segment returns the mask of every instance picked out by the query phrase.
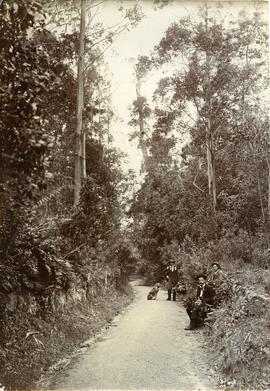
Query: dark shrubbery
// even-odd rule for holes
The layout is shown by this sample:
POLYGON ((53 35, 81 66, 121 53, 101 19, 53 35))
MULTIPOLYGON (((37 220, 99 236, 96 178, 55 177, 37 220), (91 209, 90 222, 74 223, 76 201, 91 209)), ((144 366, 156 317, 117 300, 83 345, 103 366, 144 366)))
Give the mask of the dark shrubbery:
POLYGON ((256 387, 256 389, 268 389, 270 384, 269 359, 270 345, 268 336, 270 328, 269 317, 270 319, 270 300, 267 288, 270 275, 269 271, 253 270, 231 274, 233 284, 229 300, 223 302, 219 309, 213 312, 208 322, 209 334, 209 345, 212 349, 216 368, 221 375, 220 383, 233 389, 241 387, 245 389, 256 387))

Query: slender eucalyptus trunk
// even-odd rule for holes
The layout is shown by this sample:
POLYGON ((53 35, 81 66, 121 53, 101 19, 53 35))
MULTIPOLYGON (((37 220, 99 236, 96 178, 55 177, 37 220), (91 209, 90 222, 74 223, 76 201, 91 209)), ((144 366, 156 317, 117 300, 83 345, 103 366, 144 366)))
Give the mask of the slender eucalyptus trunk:
POLYGON ((82 179, 85 179, 87 175, 86 174, 86 134, 85 130, 83 130, 82 137, 82 157, 81 161, 82 167, 82 179))
MULTIPOLYGON (((145 143, 145 132, 144 125, 143 110, 143 106, 139 107, 139 146, 142 152, 143 158, 143 163, 141 168, 141 172, 145 171, 144 170, 145 163, 148 155, 147 150, 145 143)), ((136 90, 137 99, 141 98, 141 93, 140 91, 141 83, 139 79, 137 77, 136 90)))
POLYGON ((85 46, 84 42, 85 38, 85 24, 86 4, 86 0, 81 0, 81 15, 80 28, 79 51, 78 68, 77 77, 78 81, 77 88, 77 96, 76 119, 75 144, 75 158, 74 181, 74 205, 78 204, 80 199, 80 195, 83 173, 83 163, 82 163, 85 159, 85 155, 84 151, 85 145, 82 126, 83 124, 83 107, 84 101, 83 97, 84 77, 83 73, 84 71, 84 54, 85 46))
MULTIPOLYGON (((206 146, 207 168, 208 178, 209 196, 211 201, 212 211, 215 219, 216 213, 217 200, 216 191, 216 185, 215 162, 214 139, 213 133, 212 118, 211 86, 210 73, 210 63, 209 54, 207 50, 206 55, 206 76, 207 80, 206 87, 206 100, 208 115, 206 127, 206 146)), ((207 35, 208 33, 208 6, 206 2, 206 15, 205 24, 207 35)))
MULTIPOLYGON (((255 168, 257 180, 257 187, 260 205, 262 221, 264 229, 266 230, 266 226, 265 225, 266 221, 266 217, 263 199, 264 198, 263 195, 262 188, 261 184, 260 171, 258 167, 255 154, 254 147, 250 141, 249 143, 249 147, 252 155, 253 163, 255 168)), ((269 208, 269 203, 268 206, 269 208)))
MULTIPOLYGON (((209 196, 211 200, 213 214, 215 217, 216 211, 217 200, 216 193, 216 182, 215 165, 215 161, 213 136, 210 130, 208 129, 207 128, 206 135, 206 146, 207 164, 208 182, 209 196)), ((210 122, 209 120, 209 124, 210 126, 210 122)))

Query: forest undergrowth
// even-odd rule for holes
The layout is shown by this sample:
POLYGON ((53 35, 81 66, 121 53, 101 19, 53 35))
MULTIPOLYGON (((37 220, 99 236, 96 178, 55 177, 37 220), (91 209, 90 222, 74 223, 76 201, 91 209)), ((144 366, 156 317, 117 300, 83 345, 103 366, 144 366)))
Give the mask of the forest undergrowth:
POLYGON ((6 386, 6 390, 32 390, 44 386, 48 380, 61 370, 69 358, 84 341, 95 336, 100 333, 102 329, 107 327, 115 316, 121 312, 133 299, 133 291, 128 286, 121 293, 111 286, 104 290, 97 291, 95 296, 83 301, 70 303, 61 311, 48 311, 44 317, 40 318, 28 312, 17 312, 7 317, 5 325, 9 338, 8 346, 0 352, 0 377, 2 384, 6 386), (42 383, 38 382, 42 376, 42 383))
POLYGON ((270 383, 270 311, 270 287, 269 282, 270 274, 269 270, 250 269, 237 271, 228 275, 233 283, 230 297, 224 302, 212 313, 208 320, 207 333, 207 342, 210 349, 213 354, 213 361, 219 377, 220 385, 229 389, 260 389, 264 390, 269 389, 270 383))
MULTIPOLYGON (((215 7, 199 7, 194 22, 190 15, 172 23, 148 56, 138 56, 135 68, 137 97, 130 107, 131 139, 137 139, 143 158, 139 179, 131 168, 122 169, 124 154, 113 146, 112 125, 117 116, 111 101, 112 89, 110 73, 103 55, 120 33, 135 27, 142 17, 139 1, 130 8, 119 7, 122 23, 106 27, 96 19, 92 9, 101 5, 98 0, 85 13, 86 1, 81 0, 81 6, 72 0, 50 1, 15 0, 1 3, 0 12, 1 69, 0 172, 0 381, 8 388, 29 388, 47 368, 67 355, 85 338, 95 333, 131 299, 120 292, 137 265, 141 273, 154 283, 163 278, 166 266, 171 259, 179 264, 188 289, 193 291, 198 273, 207 272, 212 262, 220 262, 228 285, 219 292, 222 304, 213 313, 208 323, 209 346, 214 346, 214 359, 224 387, 270 389, 269 340, 269 278, 270 212, 270 152, 268 102, 269 79, 268 30, 264 9, 251 8, 247 15, 244 10, 233 13, 225 7, 220 14, 215 7), (139 91, 150 73, 162 69, 162 77, 157 83, 153 102, 149 104, 139 91), (85 32, 83 19, 91 17, 85 32)), ((168 5, 168 0, 154 0, 152 5, 168 5)))
POLYGON ((244 232, 229 239, 223 238, 218 242, 210 244, 205 248, 196 249, 187 244, 186 251, 182 253, 181 262, 184 277, 190 292, 194 291, 196 276, 201 273, 207 273, 212 262, 220 262, 224 275, 223 281, 215 291, 220 303, 208 316, 205 329, 206 345, 211 353, 213 367, 218 378, 219 386, 228 390, 245 389, 268 390, 270 385, 270 271, 258 237, 247 241, 244 232))

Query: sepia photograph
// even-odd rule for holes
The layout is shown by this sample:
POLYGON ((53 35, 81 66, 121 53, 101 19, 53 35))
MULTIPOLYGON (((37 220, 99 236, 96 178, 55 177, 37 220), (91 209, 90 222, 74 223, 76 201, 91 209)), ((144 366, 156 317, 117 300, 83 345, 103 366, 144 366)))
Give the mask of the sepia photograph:
POLYGON ((253 0, 0 0, 0 374, 0 391, 248 391, 270 391, 270 170, 269 1, 253 0))

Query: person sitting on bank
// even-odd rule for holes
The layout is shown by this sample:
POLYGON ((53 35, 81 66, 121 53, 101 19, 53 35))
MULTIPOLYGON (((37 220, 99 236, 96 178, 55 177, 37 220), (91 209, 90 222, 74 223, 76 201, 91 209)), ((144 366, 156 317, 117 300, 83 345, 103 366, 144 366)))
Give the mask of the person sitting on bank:
POLYGON ((215 262, 211 264, 211 269, 209 275, 207 279, 209 285, 210 285, 214 288, 218 286, 223 282, 224 278, 224 274, 222 271, 220 264, 216 262, 215 262))
POLYGON ((215 292, 215 305, 217 306, 221 304, 224 299, 229 296, 231 289, 231 283, 226 275, 221 268, 221 267, 217 262, 213 262, 211 266, 210 272, 207 279, 207 284, 214 288, 215 292))
POLYGON ((206 278, 203 274, 198 277, 198 285, 195 300, 191 300, 186 303, 186 310, 188 315, 190 319, 190 325, 184 329, 186 330, 192 330, 199 327, 203 324, 208 312, 214 302, 215 292, 211 286, 206 283, 206 278))
POLYGON ((176 287, 178 283, 179 278, 177 269, 175 263, 176 262, 170 262, 170 263, 167 267, 166 272, 166 276, 167 286, 168 296, 167 300, 170 301, 171 301, 171 297, 173 293, 173 301, 176 301, 176 287))

